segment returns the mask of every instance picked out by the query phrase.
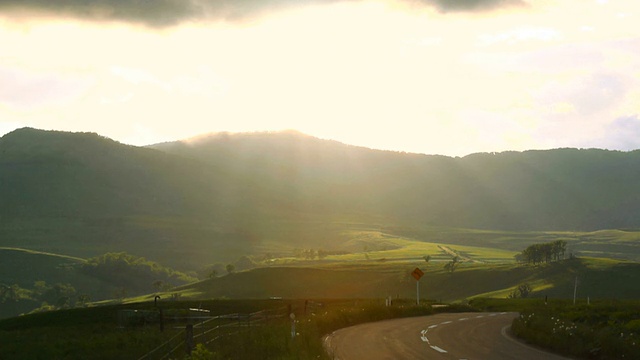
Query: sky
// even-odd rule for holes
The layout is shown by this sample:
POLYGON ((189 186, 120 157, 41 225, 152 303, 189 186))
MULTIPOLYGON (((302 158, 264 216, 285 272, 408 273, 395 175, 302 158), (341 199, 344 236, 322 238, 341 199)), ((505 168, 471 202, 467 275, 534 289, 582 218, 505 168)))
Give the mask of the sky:
POLYGON ((154 0, 0 0, 0 136, 19 127, 95 132, 126 144, 141 145, 183 139, 206 133, 296 130, 318 137, 378 149, 457 156, 481 152, 569 147, 625 150, 640 149, 640 1, 634 0, 154 0))

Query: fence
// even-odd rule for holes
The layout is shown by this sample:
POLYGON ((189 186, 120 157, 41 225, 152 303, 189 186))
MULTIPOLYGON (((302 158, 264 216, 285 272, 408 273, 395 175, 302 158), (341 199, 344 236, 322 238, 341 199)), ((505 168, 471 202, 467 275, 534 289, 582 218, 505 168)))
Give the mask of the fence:
POLYGON ((249 329, 254 326, 260 326, 274 320, 284 318, 291 309, 285 306, 275 309, 263 310, 248 314, 240 314, 238 313, 214 316, 210 316, 206 315, 207 312, 200 309, 191 309, 189 314, 168 315, 164 318, 168 321, 187 323, 184 327, 180 326, 181 330, 167 341, 138 359, 143 360, 167 359, 178 354, 189 354, 197 342, 207 345, 227 336, 236 335, 249 329), (193 312, 198 313, 195 317, 193 312))

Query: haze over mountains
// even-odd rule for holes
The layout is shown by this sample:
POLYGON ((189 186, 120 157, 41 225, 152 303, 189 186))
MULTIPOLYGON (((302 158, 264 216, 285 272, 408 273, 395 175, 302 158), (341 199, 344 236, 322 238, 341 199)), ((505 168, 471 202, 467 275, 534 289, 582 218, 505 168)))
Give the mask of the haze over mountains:
POLYGON ((205 263, 213 259, 230 258, 255 251, 276 238, 283 247, 311 243, 321 247, 339 240, 317 232, 318 227, 339 221, 382 226, 400 225, 415 228, 434 226, 505 230, 589 230, 640 227, 640 152, 566 149, 470 155, 462 158, 401 153, 367 149, 319 139, 296 132, 229 134, 214 134, 190 140, 159 144, 143 148, 124 145, 95 134, 48 131, 24 128, 0 137, 0 246, 17 246, 42 250, 73 249, 65 254, 86 256, 122 249, 144 249, 144 256, 179 267, 188 260, 175 260, 179 255, 189 253, 190 261, 205 263))
POLYGON ((462 158, 401 153, 366 149, 318 139, 293 132, 286 133, 224 134, 205 136, 191 141, 160 144, 152 148, 202 161, 222 169, 227 169, 243 178, 252 178, 283 195, 293 196, 291 206, 307 204, 309 208, 338 210, 429 225, 510 230, 589 230, 624 227, 636 227, 640 224, 638 199, 640 195, 640 151, 629 152, 567 149, 470 155, 462 158))

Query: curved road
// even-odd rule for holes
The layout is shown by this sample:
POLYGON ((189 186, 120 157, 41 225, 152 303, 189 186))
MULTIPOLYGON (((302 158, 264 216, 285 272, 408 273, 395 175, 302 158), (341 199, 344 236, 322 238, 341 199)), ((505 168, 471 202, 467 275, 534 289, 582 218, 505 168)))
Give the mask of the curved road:
POLYGON ((459 359, 476 360, 484 359, 499 360, 505 359, 530 360, 542 359, 555 360, 567 359, 526 345, 509 336, 506 331, 518 313, 453 313, 411 318, 397 319, 354 326, 336 331, 325 339, 325 347, 335 360, 386 359, 459 359))

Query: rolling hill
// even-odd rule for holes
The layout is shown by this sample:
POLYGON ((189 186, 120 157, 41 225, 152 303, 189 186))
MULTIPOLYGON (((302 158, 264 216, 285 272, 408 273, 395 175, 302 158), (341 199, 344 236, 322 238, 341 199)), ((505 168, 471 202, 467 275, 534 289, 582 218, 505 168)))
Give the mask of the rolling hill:
MULTIPOLYGON (((640 228, 640 151, 624 152, 600 150, 565 149, 473 155, 456 158, 373 150, 310 137, 296 132, 232 134, 218 134, 142 148, 124 145, 95 134, 50 131, 22 128, 0 138, 0 246, 19 247, 87 258, 111 251, 126 251, 176 268, 193 270, 215 262, 230 262, 245 254, 290 253, 294 248, 341 249, 354 229, 370 229, 409 236, 426 242, 453 228, 469 228, 508 232, 484 239, 494 247, 512 249, 507 243, 523 231, 585 231, 622 228, 640 228)), ((454 243, 463 242, 464 230, 447 236, 454 243)), ((533 236, 534 241, 544 241, 545 233, 533 236)))
POLYGON ((531 297, 571 298, 577 276, 579 298, 640 298, 640 287, 634 285, 640 270, 640 151, 627 152, 575 149, 477 154, 456 158, 374 150, 323 140, 292 131, 276 133, 216 134, 144 147, 128 146, 93 133, 71 133, 24 128, 0 137, 0 318, 40 309, 80 307, 93 300, 99 303, 150 301, 159 293, 163 299, 265 299, 271 297, 293 299, 415 297, 416 282, 409 274, 417 266, 427 273, 419 284, 422 299, 457 301, 481 296, 507 297, 521 284, 531 285, 531 297), (571 259, 536 266, 516 264, 512 257, 530 244, 566 240, 571 259), (454 255, 462 262, 453 272, 445 268, 454 255), (194 281, 196 272, 206 280, 194 281))
POLYGON ((556 150, 473 154, 462 158, 454 158, 373 150, 315 138, 291 131, 280 133, 213 134, 189 140, 155 145, 150 148, 205 162, 218 168, 230 169, 241 177, 257 179, 277 194, 288 197, 300 211, 313 206, 316 214, 326 209, 371 216, 397 222, 464 228, 503 230, 589 230, 620 228, 636 228, 640 223, 640 151, 624 152, 593 149, 560 149, 556 150))
MULTIPOLYGON (((494 297, 505 298, 521 284, 530 284, 532 291, 529 297, 572 298, 575 279, 579 279, 576 296, 581 299, 636 299, 640 297, 640 286, 634 286, 633 279, 640 275, 640 264, 633 262, 623 262, 591 258, 576 258, 537 267, 514 264, 466 264, 451 274, 438 265, 415 262, 396 267, 371 266, 359 268, 329 266, 293 267, 267 267, 228 275, 183 286, 172 290, 182 294, 182 298, 191 300, 220 298, 239 299, 265 299, 271 297, 289 299, 384 298, 388 297, 408 299, 416 297, 416 282, 409 274, 415 267, 419 267, 426 273, 420 281, 420 294, 423 299, 452 302, 478 297, 494 297)), ((154 296, 142 296, 132 301, 152 301, 154 296)))
POLYGON ((16 248, 0 248, 0 318, 15 316, 39 308, 55 308, 80 307, 89 302, 111 299, 128 296, 135 296, 195 281, 187 275, 148 261, 142 258, 137 258, 120 253, 113 253, 89 259, 85 259, 63 255, 16 248))

